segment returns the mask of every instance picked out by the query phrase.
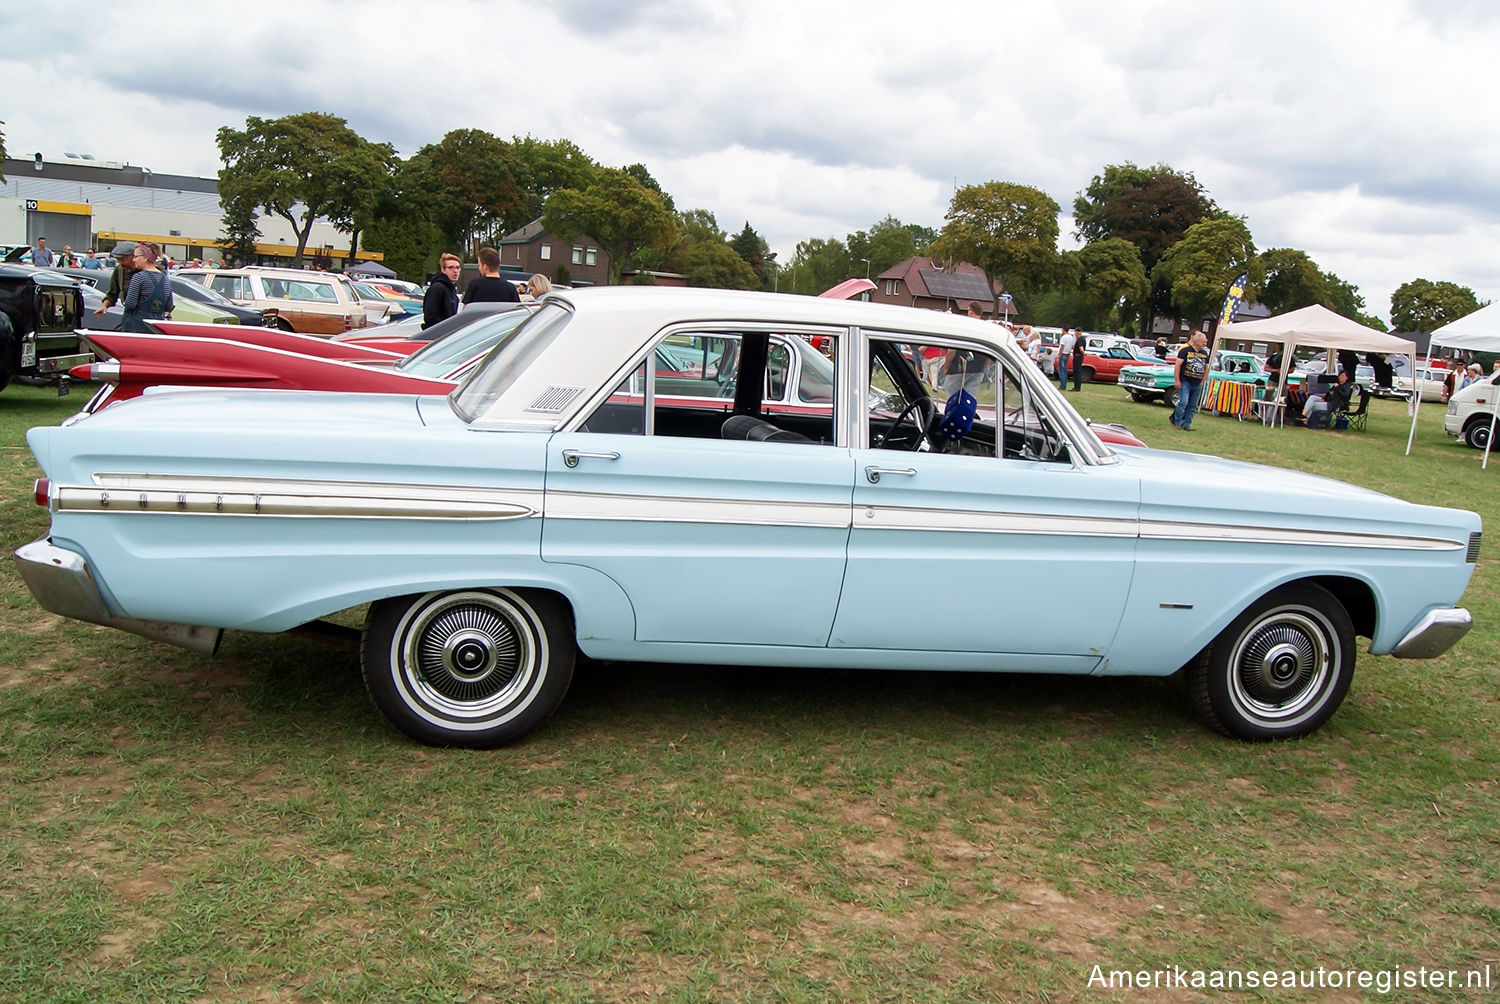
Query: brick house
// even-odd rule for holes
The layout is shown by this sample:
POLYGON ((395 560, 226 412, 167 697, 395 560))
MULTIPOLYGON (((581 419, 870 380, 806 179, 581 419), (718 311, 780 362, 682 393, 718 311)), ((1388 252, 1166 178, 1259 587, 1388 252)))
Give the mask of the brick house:
POLYGON ((544 228, 539 218, 502 238, 496 249, 500 252, 502 273, 520 272, 526 275, 539 273, 555 281, 575 286, 602 285, 608 282, 610 255, 589 235, 581 235, 572 242, 563 242, 544 228))
POLYGON ((905 260, 880 273, 875 279, 876 287, 870 298, 875 302, 912 306, 933 310, 966 312, 971 302, 978 302, 985 316, 994 316, 997 300, 993 286, 983 269, 970 263, 959 262, 946 269, 926 257, 917 256, 905 260))

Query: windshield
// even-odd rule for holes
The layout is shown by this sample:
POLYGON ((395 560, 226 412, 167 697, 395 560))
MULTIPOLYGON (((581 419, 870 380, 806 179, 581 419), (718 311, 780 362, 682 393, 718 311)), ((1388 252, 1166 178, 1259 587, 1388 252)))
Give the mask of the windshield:
POLYGON ((554 301, 544 305, 510 337, 503 339, 450 397, 456 412, 465 422, 472 422, 487 412, 533 361, 545 351, 559 335, 572 317, 572 312, 554 301))
POLYGON ((417 376, 439 378, 448 376, 463 363, 488 350, 517 330, 531 313, 523 308, 499 313, 469 325, 453 334, 430 343, 398 363, 397 368, 406 373, 417 376))

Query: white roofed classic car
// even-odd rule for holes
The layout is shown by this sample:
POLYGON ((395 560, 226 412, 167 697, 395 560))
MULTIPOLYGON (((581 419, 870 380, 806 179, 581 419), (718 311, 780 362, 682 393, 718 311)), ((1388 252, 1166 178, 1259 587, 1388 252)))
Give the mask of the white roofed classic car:
POLYGON ((395 726, 424 743, 491 747, 538 726, 565 696, 578 650, 602 660, 1159 676, 1185 671, 1195 707, 1213 728, 1249 740, 1312 733, 1336 711, 1351 682, 1359 634, 1374 655, 1440 656, 1471 627, 1460 600, 1477 562, 1481 527, 1476 514, 1410 503, 1322 478, 1202 456, 1105 445, 1000 327, 914 308, 771 294, 627 287, 556 292, 448 396, 161 389, 27 437, 43 472, 35 497, 51 511, 50 535, 16 552, 27 586, 48 611, 211 652, 224 629, 281 633, 368 603, 361 635, 362 669, 374 702, 395 726), (830 364, 790 409, 765 407, 797 356, 817 344, 830 364), (950 351, 964 389, 927 387, 913 363, 928 345, 950 351))

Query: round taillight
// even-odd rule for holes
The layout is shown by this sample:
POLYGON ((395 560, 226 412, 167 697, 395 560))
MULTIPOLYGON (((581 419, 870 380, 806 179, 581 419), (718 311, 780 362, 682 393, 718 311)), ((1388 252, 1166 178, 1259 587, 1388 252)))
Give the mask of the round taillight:
POLYGON ((44 507, 48 507, 50 503, 51 491, 51 486, 50 479, 46 478, 39 478, 34 481, 33 490, 34 500, 37 505, 44 507))

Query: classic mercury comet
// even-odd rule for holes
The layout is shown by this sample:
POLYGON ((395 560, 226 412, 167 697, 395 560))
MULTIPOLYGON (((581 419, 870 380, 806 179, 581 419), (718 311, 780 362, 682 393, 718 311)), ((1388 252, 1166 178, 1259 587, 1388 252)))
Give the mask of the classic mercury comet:
POLYGON ((902 307, 768 294, 671 289, 599 288, 555 294, 448 396, 162 389, 27 437, 44 472, 35 499, 51 509, 51 534, 16 552, 27 586, 48 611, 211 652, 225 629, 270 633, 311 627, 335 612, 369 604, 360 638, 363 674, 374 702, 395 726, 422 742, 490 747, 535 729, 565 696, 578 650, 597 658, 684 663, 1187 676, 1193 703, 1211 727, 1248 740, 1310 734, 1335 712, 1352 681, 1357 633, 1374 653, 1422 659, 1446 652, 1472 624, 1459 602, 1478 558, 1481 525, 1474 513, 1417 505, 1321 478, 1199 456, 1105 445, 1002 329, 979 321, 902 307), (829 380, 792 411, 763 408, 788 339, 827 346, 829 380), (957 352, 980 380, 936 403, 911 362, 927 345, 957 352), (723 399, 716 409, 681 402, 679 380, 711 381, 723 399))

